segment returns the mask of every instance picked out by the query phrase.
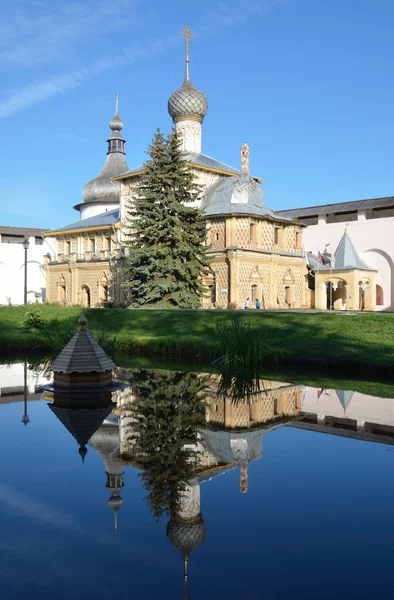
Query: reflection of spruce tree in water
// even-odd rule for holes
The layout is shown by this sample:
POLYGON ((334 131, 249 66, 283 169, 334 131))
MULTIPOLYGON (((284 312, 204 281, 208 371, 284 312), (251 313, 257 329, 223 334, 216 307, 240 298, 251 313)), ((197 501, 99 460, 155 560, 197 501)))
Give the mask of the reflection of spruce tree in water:
POLYGON ((198 440, 198 433, 205 423, 205 407, 203 398, 206 381, 204 377, 198 374, 177 372, 140 370, 132 373, 130 381, 135 399, 132 408, 134 415, 134 431, 130 441, 135 443, 135 453, 143 466, 142 478, 145 488, 149 493, 146 499, 156 520, 164 514, 171 516, 176 515, 180 505, 180 499, 187 482, 193 478, 198 457, 195 447, 198 440))

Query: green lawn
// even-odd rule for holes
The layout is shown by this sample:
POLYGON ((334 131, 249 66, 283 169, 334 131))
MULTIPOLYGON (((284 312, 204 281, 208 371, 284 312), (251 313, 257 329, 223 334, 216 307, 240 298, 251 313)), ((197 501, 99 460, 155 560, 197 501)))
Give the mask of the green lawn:
MULTIPOLYGON (((287 364, 317 365, 353 368, 365 372, 375 371, 390 377, 394 375, 394 314, 361 313, 351 316, 344 313, 304 313, 223 311, 99 309, 87 309, 88 328, 96 332, 104 332, 109 336, 116 336, 116 346, 119 353, 129 356, 150 355, 192 359, 196 357, 211 359, 218 356, 220 351, 216 329, 216 325, 232 319, 250 319, 267 350, 267 356, 281 360, 284 348, 287 364)), ((42 349, 42 335, 40 330, 26 329, 23 322, 28 309, 23 306, 9 307, 0 307, 0 354, 9 356, 27 351, 42 349)), ((74 318, 76 323, 81 312, 81 308, 64 308, 53 305, 44 306, 36 308, 46 322, 57 318, 60 324, 74 318)))

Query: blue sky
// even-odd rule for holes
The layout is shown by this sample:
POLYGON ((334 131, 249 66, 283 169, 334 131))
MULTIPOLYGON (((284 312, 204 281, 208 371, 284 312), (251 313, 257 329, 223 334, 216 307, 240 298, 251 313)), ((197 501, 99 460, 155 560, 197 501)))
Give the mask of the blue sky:
POLYGON ((167 112, 167 98, 184 80, 184 46, 180 32, 187 23, 195 35, 190 58, 192 83, 207 94, 210 109, 203 125, 203 152, 234 166, 239 166, 239 149, 244 140, 250 145, 251 172, 264 179, 267 206, 275 209, 394 195, 394 84, 392 75, 394 3, 390 0, 200 0, 193 3, 176 0, 83 0, 67 2, 63 0, 0 0, 0 66, 2 74, 0 97, 0 123, 2 138, 0 225, 57 227, 79 219, 72 206, 80 202, 83 185, 99 173, 105 159, 108 122, 114 111, 114 94, 118 91, 129 167, 137 167, 145 158, 144 152, 157 126, 168 132, 172 124, 167 112))

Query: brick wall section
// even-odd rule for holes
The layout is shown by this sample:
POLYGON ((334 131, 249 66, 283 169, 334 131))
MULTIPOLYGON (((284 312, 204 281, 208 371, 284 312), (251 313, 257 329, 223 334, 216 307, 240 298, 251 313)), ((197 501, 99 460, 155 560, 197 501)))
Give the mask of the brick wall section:
POLYGON ((287 416, 295 416, 299 414, 301 407, 302 387, 292 387, 288 389, 267 389, 265 385, 276 382, 261 382, 262 393, 254 397, 253 402, 232 402, 230 398, 219 398, 215 396, 208 397, 207 401, 207 420, 212 425, 246 429, 254 427, 259 423, 263 424, 287 416))

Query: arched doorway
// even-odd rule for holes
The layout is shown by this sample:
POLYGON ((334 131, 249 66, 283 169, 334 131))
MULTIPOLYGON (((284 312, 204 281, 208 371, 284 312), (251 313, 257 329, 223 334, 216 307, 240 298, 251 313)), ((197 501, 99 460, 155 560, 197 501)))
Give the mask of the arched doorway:
POLYGON ((329 310, 333 309, 334 292, 334 288, 333 283, 330 281, 326 283, 326 304, 327 310, 329 310))
POLYGON ((376 278, 376 288, 379 284, 382 290, 382 294, 383 304, 378 304, 376 296, 376 306, 378 310, 393 311, 394 309, 394 263, 392 258, 388 253, 381 249, 375 248, 371 248, 362 253, 362 257, 369 266, 377 271, 376 278))
POLYGON ((58 302, 63 304, 66 303, 67 298, 66 289, 66 284, 64 276, 62 276, 58 283, 58 302))
POLYGON ((347 302, 347 285, 345 281, 340 280, 337 283, 333 283, 332 304, 332 308, 336 310, 346 310, 347 302))
POLYGON ((108 279, 104 272, 99 283, 99 302, 102 303, 108 302, 109 296, 109 292, 108 279))
POLYGON ((379 306, 383 306, 384 304, 384 295, 383 290, 381 286, 377 284, 376 287, 376 305, 379 306))
POLYGON ((91 294, 89 286, 85 285, 81 285, 81 290, 79 294, 79 304, 83 307, 90 307, 91 305, 91 294))
POLYGON ((366 285, 364 281, 360 281, 358 282, 359 296, 359 310, 364 310, 365 308, 365 293, 366 285))

